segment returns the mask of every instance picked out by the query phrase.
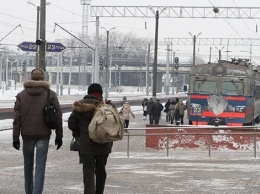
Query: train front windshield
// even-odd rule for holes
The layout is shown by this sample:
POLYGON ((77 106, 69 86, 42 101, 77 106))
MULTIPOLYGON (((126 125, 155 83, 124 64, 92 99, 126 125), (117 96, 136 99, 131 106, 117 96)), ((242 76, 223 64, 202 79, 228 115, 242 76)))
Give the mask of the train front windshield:
POLYGON ((239 82, 227 81, 225 81, 221 83, 221 94, 226 95, 243 95, 244 87, 243 88, 243 83, 239 82))
MULTIPOLYGON (((194 84, 194 93, 206 94, 215 95, 213 94, 218 94, 218 84, 216 81, 202 80, 196 80, 194 84)), ((225 95, 243 95, 244 93, 244 86, 242 82, 235 82, 231 80, 232 81, 222 81, 220 87, 220 94, 225 95)))
POLYGON ((201 80, 197 80, 196 82, 195 80, 194 87, 194 93, 212 94, 216 94, 217 88, 217 82, 213 81, 201 80))

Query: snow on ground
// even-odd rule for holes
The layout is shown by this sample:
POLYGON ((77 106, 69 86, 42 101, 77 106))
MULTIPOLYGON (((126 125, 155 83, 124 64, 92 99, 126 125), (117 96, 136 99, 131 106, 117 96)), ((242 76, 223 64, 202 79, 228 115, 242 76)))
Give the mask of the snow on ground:
MULTIPOLYGON (((212 151, 211 157, 208 157, 208 151, 180 150, 170 150, 168 158, 166 150, 157 151, 151 150, 147 150, 145 146, 145 136, 130 137, 130 147, 129 158, 127 155, 127 136, 121 141, 114 143, 113 152, 110 154, 107 166, 108 177, 107 179, 105 193, 112 194, 118 193, 123 194, 180 194, 192 193, 197 194, 242 193, 260 193, 259 182, 260 170, 259 159, 253 157, 253 152, 229 151, 212 151), (147 187, 142 186, 147 184, 147 187)), ((78 166, 78 158, 77 153, 73 153, 69 151, 68 146, 71 139, 71 133, 67 128, 67 119, 71 113, 63 113, 64 124, 64 144, 61 149, 57 152, 54 145, 53 134, 50 144, 50 152, 48 156, 45 190, 46 193, 52 193, 55 189, 62 193, 82 193, 84 187, 82 181, 82 173, 81 166, 78 166)), ((0 178, 0 193, 22 193, 23 187, 23 179, 22 154, 12 148, 12 130, 0 131, 0 144, 3 149, 0 150, 1 159, 0 178)), ((142 120, 142 113, 141 106, 133 106, 132 108, 136 115, 136 119, 130 118, 130 127, 144 127, 148 120, 142 120)), ((15 96, 18 91, 9 90, 3 93, 0 97, 0 102, 4 100, 15 100, 15 96)), ((12 128, 12 119, 0 120, 0 130, 4 126, 12 128)), ((130 96, 132 93, 116 93, 115 96, 130 96)), ((141 130, 132 132, 134 133, 145 134, 141 130)), ((74 91, 84 95, 86 92, 74 91)), ((165 115, 161 117, 164 119, 165 115)))

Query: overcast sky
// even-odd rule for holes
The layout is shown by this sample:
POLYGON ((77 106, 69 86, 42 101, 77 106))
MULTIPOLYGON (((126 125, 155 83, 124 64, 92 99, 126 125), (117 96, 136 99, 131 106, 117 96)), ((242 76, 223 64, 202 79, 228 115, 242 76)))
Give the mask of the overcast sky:
MULTIPOLYGON (((190 38, 189 32, 195 35, 201 32, 200 38, 259 38, 258 32, 256 32, 256 26, 259 22, 259 19, 244 20, 232 19, 178 19, 160 18, 159 23, 159 41, 169 37, 174 38, 190 38)), ((36 7, 27 3, 28 0, 0 0, 0 40, 3 39, 0 43, 17 45, 24 41, 34 42, 36 35, 36 7), (10 32, 21 23, 22 27, 14 30, 11 34, 4 38, 10 32)), ((48 0, 47 11, 46 26, 46 40, 50 42, 59 39, 69 38, 70 35, 56 26, 54 33, 54 23, 57 23, 76 36, 82 32, 82 6, 79 0, 48 0)), ((258 0, 180 0, 133 0, 129 1, 123 0, 92 0, 91 5, 113 5, 118 6, 123 5, 127 6, 134 5, 145 6, 149 5, 168 6, 189 6, 208 7, 212 6, 219 7, 260 7, 260 1, 258 0)), ((116 27, 115 32, 124 33, 133 33, 139 36, 153 38, 155 33, 155 18, 100 18, 100 25, 107 29, 116 27), (144 28, 146 23, 147 29, 144 28)), ((89 28, 88 34, 93 37, 95 33, 95 17, 90 17, 89 28)), ((192 52, 192 47, 179 47, 176 45, 173 49, 182 51, 178 52, 192 52)), ((209 53, 209 47, 199 47, 197 51, 201 54, 209 53)), ((237 52, 241 50, 249 50, 249 48, 244 48, 230 47, 231 52, 237 52)), ((259 48, 253 48, 252 53, 252 57, 259 54, 259 48)), ((30 0, 36 5, 40 5, 40 0, 30 0)), ((214 46, 212 52, 217 55, 218 51, 214 46)), ((105 35, 105 30, 100 29, 100 34, 105 35)), ((249 55, 249 53, 244 52, 240 55, 249 55)))

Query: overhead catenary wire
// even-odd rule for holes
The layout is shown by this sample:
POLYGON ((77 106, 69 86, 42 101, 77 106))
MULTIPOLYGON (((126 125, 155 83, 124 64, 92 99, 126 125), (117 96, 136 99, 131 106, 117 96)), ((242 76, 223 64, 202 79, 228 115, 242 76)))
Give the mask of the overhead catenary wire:
POLYGON ((57 26, 61 28, 63 30, 68 33, 75 38, 85 45, 92 50, 95 51, 95 49, 90 46, 74 35, 68 31, 64 28, 59 25, 60 24, 55 23, 54 30, 55 32, 55 27, 57 26))
MULTIPOLYGON (((18 25, 11 31, 5 36, 2 39, 0 39, 0 42, 5 39, 9 35, 17 28, 19 27, 21 27, 21 24, 18 25)), ((22 29, 21 30, 22 30, 22 29)), ((23 32, 23 31, 22 32, 23 32)))

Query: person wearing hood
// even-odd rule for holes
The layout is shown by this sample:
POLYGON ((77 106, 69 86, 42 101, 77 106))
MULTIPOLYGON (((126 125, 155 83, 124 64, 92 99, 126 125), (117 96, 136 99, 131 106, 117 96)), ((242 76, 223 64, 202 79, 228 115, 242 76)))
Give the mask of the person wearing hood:
POLYGON ((131 107, 128 101, 126 101, 121 108, 120 111, 121 112, 124 119, 124 128, 128 128, 129 125, 130 113, 132 117, 135 118, 135 116, 132 110, 131 111, 131 107))
POLYGON ((50 84, 45 81, 45 72, 41 69, 37 68, 31 71, 31 80, 24 81, 24 89, 17 94, 14 109, 13 134, 13 147, 18 150, 20 150, 20 142, 19 138, 21 134, 23 142, 23 149, 24 165, 25 193, 31 194, 34 193, 42 193, 43 191, 45 175, 46 164, 50 138, 53 131, 47 126, 45 119, 44 108, 47 102, 47 89, 50 93, 50 103, 55 109, 56 125, 55 134, 56 132, 55 145, 57 145, 57 151, 62 145, 63 132, 62 119, 62 112, 56 93, 50 89, 50 84), (33 158, 35 154, 36 159, 33 158), (36 164, 34 166, 34 160, 36 164))
MULTIPOLYGON (((68 119, 68 126, 71 131, 72 129, 72 134, 78 134, 80 138, 80 154, 83 160, 83 176, 84 190, 84 194, 94 194, 96 193, 103 194, 107 175, 106 170, 106 166, 108 157, 112 150, 112 142, 102 144, 93 142, 90 138, 89 135, 88 127, 93 117, 95 111, 98 106, 102 103, 103 99, 103 91, 101 85, 97 83, 92 83, 88 88, 88 94, 81 100, 74 102, 73 106, 73 110, 71 114, 68 119)), ((115 107, 110 101, 106 101, 106 103, 110 103, 114 107, 115 107)))

